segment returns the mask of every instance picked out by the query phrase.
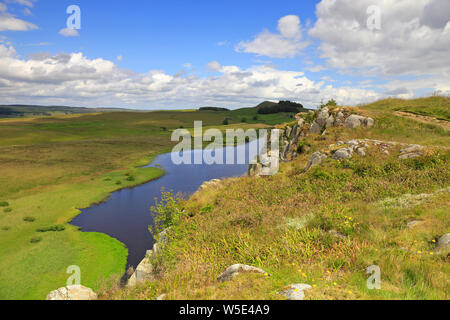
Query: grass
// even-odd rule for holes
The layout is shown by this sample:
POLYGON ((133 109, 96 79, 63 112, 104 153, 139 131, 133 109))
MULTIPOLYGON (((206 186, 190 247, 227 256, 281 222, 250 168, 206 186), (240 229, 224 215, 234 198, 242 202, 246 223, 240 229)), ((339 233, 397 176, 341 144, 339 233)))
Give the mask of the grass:
POLYGON ((287 285, 295 283, 308 283, 314 288, 306 293, 308 299, 424 299, 428 300, 448 299, 450 269, 447 258, 435 255, 433 251, 437 238, 449 231, 448 207, 450 192, 437 192, 450 185, 449 152, 449 132, 437 126, 424 124, 393 115, 397 108, 426 103, 440 105, 441 99, 431 98, 417 101, 383 101, 360 107, 359 111, 373 117, 376 121, 374 128, 353 130, 341 128, 329 129, 324 137, 309 136, 302 144, 309 146, 295 161, 282 164, 278 175, 262 178, 234 178, 226 180, 219 186, 203 190, 180 204, 186 213, 173 228, 171 242, 157 261, 161 279, 134 288, 113 290, 104 294, 103 299, 154 299, 164 292, 169 299, 284 299, 278 293, 287 285), (348 140, 354 138, 367 138, 429 145, 431 150, 421 159, 398 160, 399 147, 388 156, 376 148, 368 150, 366 158, 356 155, 351 159, 339 162, 330 159, 304 174, 304 169, 311 154, 341 140, 348 140), (240 275, 235 280, 222 284, 217 282, 217 276, 235 262, 261 267, 272 276, 240 275), (381 270, 382 290, 369 290, 366 285, 368 277, 366 268, 377 264, 381 270), (430 195, 419 202, 412 202, 402 205, 407 194, 424 194, 430 195), (411 229, 405 226, 412 220, 421 220, 421 224, 411 229), (335 236, 330 231, 341 233, 345 238, 335 236))
MULTIPOLYGON (((251 111, 210 112, 190 111, 132 112, 119 112, 18 119, 1 119, 0 124, 0 224, 0 299, 44 299, 49 292, 65 285, 69 275, 65 273, 68 266, 77 265, 82 269, 82 284, 97 290, 102 287, 102 279, 107 279, 112 275, 122 275, 125 271, 127 249, 118 241, 102 234, 83 233, 68 223, 78 214, 80 209, 102 201, 113 191, 138 185, 159 177, 165 172, 159 168, 143 168, 158 154, 169 151, 174 144, 170 140, 171 131, 180 127, 191 128, 195 120, 202 120, 206 127, 233 128, 243 116, 251 111), (230 126, 224 127, 220 124, 225 117, 231 117, 230 126)), ((284 122, 288 115, 271 115, 247 125, 256 128, 264 126, 261 122, 284 122)))

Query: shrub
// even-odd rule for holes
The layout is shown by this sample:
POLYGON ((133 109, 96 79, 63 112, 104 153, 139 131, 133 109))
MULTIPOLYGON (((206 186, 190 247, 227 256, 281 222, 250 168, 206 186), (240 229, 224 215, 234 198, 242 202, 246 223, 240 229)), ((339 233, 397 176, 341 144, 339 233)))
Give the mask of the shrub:
POLYGON ((1 228, 1 230, 6 231, 10 230, 10 227, 6 226, 5 226, 1 228))
POLYGON ((130 175, 131 176, 127 176, 129 177, 125 180, 130 181, 135 181, 135 177, 130 175))
POLYGON ((5 201, 1 201, 3 202, 0 202, 0 207, 8 207, 9 205, 9 203, 5 201))
POLYGON ((224 125, 229 125, 229 120, 228 119, 224 119, 223 124, 224 125))
POLYGON ((11 208, 5 208, 4 211, 4 213, 9 213, 13 211, 13 209, 11 208))
POLYGON ((30 222, 30 223, 35 221, 36 219, 33 217, 25 217, 23 220, 26 222, 30 222))
POLYGON ((202 214, 210 213, 214 208, 214 206, 210 204, 205 206, 200 210, 201 215, 202 214))
POLYGON ((65 230, 66 229, 64 225, 54 225, 49 227, 41 228, 37 229, 36 231, 41 233, 50 232, 61 232, 65 230))
POLYGON ((116 181, 116 185, 121 185, 123 183, 120 181, 116 181))
POLYGON ((246 119, 245 117, 241 119, 242 124, 243 123, 247 123, 247 117, 246 119))
POLYGON ((178 199, 174 197, 171 192, 165 192, 163 188, 161 194, 161 200, 158 202, 156 199, 155 205, 150 208, 154 221, 153 226, 149 226, 149 231, 155 236, 167 228, 176 225, 179 221, 182 215, 182 211, 178 199))
POLYGON ((38 242, 42 241, 42 237, 39 237, 37 236, 30 239, 31 244, 32 243, 40 243, 38 242))
POLYGON ((253 118, 254 121, 257 121, 259 119, 257 115, 256 114, 253 118))
POLYGON ((337 102, 333 99, 329 100, 325 106, 331 107, 335 107, 337 106, 337 102))

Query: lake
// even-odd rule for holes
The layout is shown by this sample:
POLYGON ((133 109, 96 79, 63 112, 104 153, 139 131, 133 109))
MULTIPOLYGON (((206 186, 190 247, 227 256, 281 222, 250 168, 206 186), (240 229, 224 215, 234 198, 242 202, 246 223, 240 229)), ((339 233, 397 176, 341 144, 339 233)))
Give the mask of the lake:
MULTIPOLYGON (((97 232, 107 234, 125 244, 129 251, 127 267, 131 266, 135 268, 145 256, 147 250, 153 248, 154 240, 147 227, 154 222, 149 208, 155 204, 155 199, 160 199, 162 188, 175 194, 180 193, 187 197, 196 192, 203 183, 210 180, 241 176, 247 174, 249 161, 254 159, 262 146, 264 140, 256 140, 244 145, 223 147, 224 159, 228 153, 234 152, 236 161, 238 152, 245 152, 245 164, 238 164, 190 165, 186 164, 176 165, 172 162, 172 154, 168 153, 158 156, 148 167, 161 167, 166 171, 165 175, 157 179, 136 187, 122 190, 113 193, 102 203, 94 205, 87 209, 81 210, 83 212, 73 220, 72 224, 79 227, 85 232, 97 232)), ((193 160, 194 154, 202 154, 203 150, 195 150, 187 152, 193 160)))

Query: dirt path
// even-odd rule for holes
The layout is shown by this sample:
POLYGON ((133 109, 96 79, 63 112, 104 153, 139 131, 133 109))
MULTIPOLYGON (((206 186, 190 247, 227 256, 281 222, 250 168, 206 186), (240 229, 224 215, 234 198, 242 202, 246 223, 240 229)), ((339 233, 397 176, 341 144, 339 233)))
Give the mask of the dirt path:
POLYGON ((445 120, 436 119, 436 118, 428 116, 419 115, 407 112, 398 111, 394 113, 398 116, 405 117, 424 123, 437 125, 447 130, 450 130, 450 122, 445 120))

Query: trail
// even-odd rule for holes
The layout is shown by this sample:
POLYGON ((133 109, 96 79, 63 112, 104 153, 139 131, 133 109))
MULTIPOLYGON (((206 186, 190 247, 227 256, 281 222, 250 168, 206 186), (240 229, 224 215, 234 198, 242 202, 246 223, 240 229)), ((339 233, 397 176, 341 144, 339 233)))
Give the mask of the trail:
POLYGON ((407 112, 398 111, 394 113, 396 114, 395 115, 408 118, 424 123, 437 125, 447 130, 450 130, 450 122, 445 120, 441 120, 433 117, 420 115, 415 114, 407 112))

